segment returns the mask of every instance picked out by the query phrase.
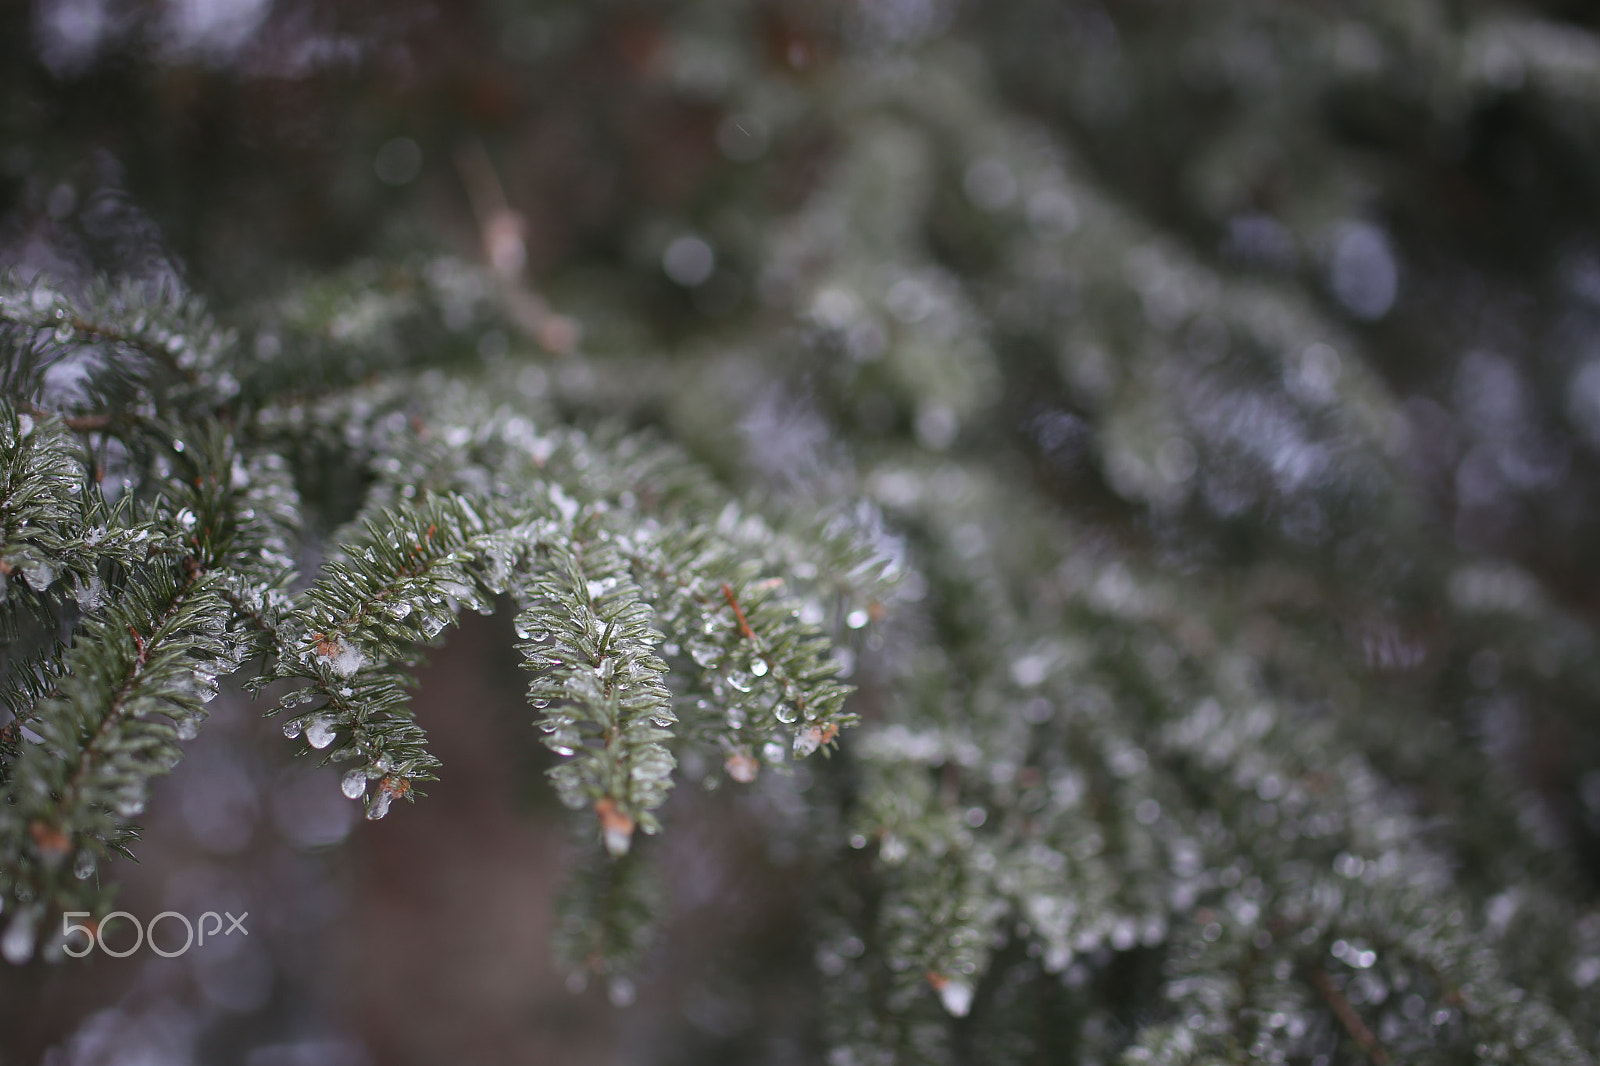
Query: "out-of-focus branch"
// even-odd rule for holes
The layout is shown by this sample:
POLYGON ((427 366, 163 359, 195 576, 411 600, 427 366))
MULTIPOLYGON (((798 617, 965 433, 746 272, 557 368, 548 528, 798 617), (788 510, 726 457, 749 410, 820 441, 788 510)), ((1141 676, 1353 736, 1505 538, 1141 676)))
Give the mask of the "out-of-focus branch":
POLYGON ((527 259, 525 239, 527 224, 525 217, 509 205, 494 165, 481 141, 475 138, 464 141, 455 154, 456 164, 476 216, 484 255, 500 283, 501 297, 510 319, 545 349, 560 356, 574 349, 581 338, 581 325, 571 317, 554 312, 544 298, 523 277, 527 259))

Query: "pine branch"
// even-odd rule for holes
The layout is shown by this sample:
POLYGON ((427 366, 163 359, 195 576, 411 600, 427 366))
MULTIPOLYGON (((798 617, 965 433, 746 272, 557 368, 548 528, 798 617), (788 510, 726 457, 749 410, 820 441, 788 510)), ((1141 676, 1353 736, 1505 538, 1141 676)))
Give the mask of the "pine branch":
POLYGON ((503 548, 511 521, 492 526, 465 498, 442 497, 382 514, 368 524, 365 536, 325 567, 326 575, 297 598, 297 610, 280 628, 281 646, 276 661, 262 679, 298 679, 311 682, 284 695, 279 704, 285 710, 316 703, 284 724, 291 739, 303 734, 310 749, 327 750, 327 759, 360 763, 345 774, 344 790, 352 798, 364 798, 369 819, 384 817, 394 797, 415 798, 414 783, 433 779, 438 762, 426 749, 426 735, 411 715, 406 690, 414 683, 409 671, 420 661, 420 649, 454 621, 459 599, 474 603, 494 592, 483 588, 478 564, 491 548, 503 548), (368 780, 377 780, 377 789, 368 795, 368 780))
POLYGON ((241 623, 232 604, 247 590, 261 601, 288 577, 285 525, 293 520, 292 494, 267 460, 246 464, 220 426, 204 426, 174 441, 172 478, 160 486, 163 496, 153 515, 159 541, 183 550, 157 554, 127 575, 96 610, 85 614, 58 666, 45 659, 20 681, 22 691, 39 699, 20 719, 38 740, 22 744, 8 764, 4 794, 0 798, 0 852, 10 856, 0 889, 25 905, 14 920, 19 944, 46 910, 103 906, 106 897, 77 876, 125 845, 134 832, 129 822, 144 808, 150 777, 167 772, 181 757, 180 741, 193 738, 218 681, 267 646, 260 629, 241 623))
POLYGON ((49 401, 49 407, 65 404, 76 409, 77 417, 101 418, 114 411, 122 418, 144 412, 178 410, 193 418, 215 412, 235 397, 240 388, 229 367, 234 357, 235 335, 218 327, 199 299, 173 289, 95 284, 83 295, 70 299, 41 277, 27 282, 14 275, 0 276, 0 342, 12 348, 7 375, 19 394, 35 401, 43 396, 45 370, 70 365, 77 383, 49 401))
POLYGON ((571 808, 593 807, 598 817, 605 846, 613 856, 627 854, 636 825, 651 834, 660 828, 653 812, 665 799, 676 762, 666 744, 676 720, 665 680, 668 665, 654 652, 662 637, 650 627, 652 612, 629 576, 626 560, 609 539, 581 514, 575 516, 571 543, 542 546, 540 574, 517 595, 525 605, 516 623, 529 642, 522 645, 527 667, 538 674, 528 691, 534 707, 549 707, 540 723, 547 746, 567 760, 550 772, 559 796, 571 808))

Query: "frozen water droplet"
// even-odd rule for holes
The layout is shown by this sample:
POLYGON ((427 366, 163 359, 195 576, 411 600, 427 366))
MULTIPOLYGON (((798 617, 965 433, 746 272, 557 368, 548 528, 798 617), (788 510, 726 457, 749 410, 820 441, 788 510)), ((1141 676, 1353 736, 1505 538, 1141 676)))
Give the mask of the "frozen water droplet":
POLYGON ((728 753, 725 761, 725 765, 728 776, 738 782, 746 784, 752 783, 757 777, 759 770, 759 762, 747 751, 743 749, 738 749, 728 753))
POLYGON ((23 566, 23 576, 29 587, 38 593, 44 591, 54 582, 56 575, 56 569, 48 563, 39 562, 23 566))
POLYGON ((365 771, 361 769, 355 769, 344 774, 341 783, 341 791, 348 798, 354 800, 359 799, 365 794, 367 778, 365 771))
POLYGON ((858 608, 847 614, 846 623, 851 629, 859 629, 864 627, 867 623, 869 619, 868 611, 858 608))
POLYGON ((75 597, 81 610, 86 611, 96 611, 104 604, 106 590, 102 579, 97 575, 92 575, 86 583, 80 583, 75 592, 75 597))
POLYGON ((690 647, 691 656, 697 664, 703 668, 711 668, 716 662, 719 657, 719 649, 713 645, 703 644, 697 644, 690 647))
POLYGON ((366 811, 366 819, 371 820, 379 820, 385 817, 389 811, 393 796, 389 789, 381 788, 373 798, 366 811))
POLYGON ((799 710, 796 705, 788 703, 780 703, 775 709, 775 713, 778 720, 786 724, 793 724, 799 720, 799 710))
POLYGON ((609 827, 603 830, 603 837, 606 850, 612 855, 618 857, 627 854, 631 846, 631 831, 625 831, 619 828, 609 827))
POLYGON ((24 965, 32 956, 35 944, 35 912, 32 908, 19 911, 13 918, 0 941, 0 952, 8 962, 14 965, 24 965))
POLYGON ((187 741, 195 739, 198 734, 198 724, 193 717, 187 717, 177 721, 175 725, 176 734, 180 740, 187 741))
POLYGON ((602 827, 603 842, 608 853, 614 857, 620 857, 628 853, 631 847, 632 825, 607 824, 602 827))
POLYGON ((409 616, 412 611, 412 604, 406 600, 401 600, 390 606, 390 612, 393 617, 398 620, 402 620, 409 616))
POLYGON ((320 640, 317 646, 317 654, 327 661, 332 672, 341 677, 351 677, 366 664, 366 659, 360 649, 342 639, 334 640, 320 640))
POLYGON ((769 671, 769 666, 765 659, 761 658, 757 658, 752 663, 750 669, 750 673, 756 677, 764 677, 769 671))
POLYGON ((804 758, 816 751, 823 741, 823 730, 817 726, 811 726, 797 733, 793 742, 793 749, 796 759, 804 758))
POLYGON ((970 1011, 974 993, 972 986, 961 980, 945 980, 938 990, 940 1000, 947 1012, 955 1017, 965 1017, 970 1011))
POLYGON ((133 818, 141 814, 144 809, 144 801, 141 797, 131 796, 122 798, 115 804, 118 815, 124 818, 133 818))
POLYGON ((608 984, 607 994, 609 1000, 614 1007, 621 1008, 627 1007, 634 1003, 636 998, 636 989, 634 983, 627 977, 619 976, 612 979, 608 984))
POLYGON ((769 741, 762 747, 762 758, 770 764, 780 764, 784 761, 785 753, 785 746, 777 741, 769 741))
POLYGON ((285 722, 282 728, 283 733, 285 737, 292 740, 297 738, 301 735, 302 727, 302 722, 297 719, 292 719, 285 722))
POLYGON ((28 437, 33 430, 35 424, 33 418, 26 414, 18 414, 18 421, 19 430, 18 435, 19 440, 28 437))
POLYGON ((76 857, 73 868, 73 876, 80 880, 86 880, 94 874, 97 864, 93 855, 86 851, 81 851, 76 857))
POLYGON ((306 724, 305 735, 307 742, 315 749, 325 749, 332 743, 335 733, 335 726, 329 719, 322 717, 315 717, 306 724))

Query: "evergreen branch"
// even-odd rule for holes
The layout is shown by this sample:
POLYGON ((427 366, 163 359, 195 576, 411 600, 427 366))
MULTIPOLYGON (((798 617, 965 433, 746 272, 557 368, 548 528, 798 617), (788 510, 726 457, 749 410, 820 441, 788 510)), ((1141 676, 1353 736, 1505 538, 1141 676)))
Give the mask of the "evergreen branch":
POLYGON ((361 764, 346 773, 345 794, 365 800, 369 818, 383 818, 394 796, 415 797, 414 782, 433 779, 438 762, 426 749, 426 735, 412 718, 406 689, 413 683, 409 672, 420 660, 420 648, 454 620, 459 600, 481 603, 481 576, 473 571, 490 547, 504 548, 506 526, 492 527, 465 498, 445 497, 383 513, 368 524, 366 536, 347 548, 342 559, 327 563, 325 576, 297 598, 298 607, 280 628, 282 644, 275 664, 262 678, 292 678, 311 682, 286 694, 279 703, 284 710, 321 700, 284 724, 291 739, 304 732, 307 745, 336 760, 357 760, 361 764), (367 796, 368 779, 378 779, 378 790, 367 796))
POLYGON ((171 769, 182 756, 177 742, 194 737, 218 680, 265 646, 260 633, 240 624, 231 601, 254 588, 258 599, 288 576, 285 525, 293 521, 292 497, 270 461, 244 462, 226 433, 213 424, 192 427, 187 439, 172 436, 176 465, 153 519, 162 539, 185 553, 153 555, 84 619, 56 666, 44 659, 12 682, 14 694, 37 699, 20 717, 38 740, 19 745, 0 796, 0 851, 10 856, 0 889, 29 904, 16 920, 27 926, 47 910, 104 903, 100 891, 83 884, 84 872, 132 838, 130 820, 144 808, 150 778, 171 769), (66 876, 65 859, 74 854, 73 877, 66 876))
POLYGON ((237 394, 239 385, 229 369, 237 337, 217 326, 199 299, 163 286, 154 291, 130 285, 115 287, 98 283, 79 299, 69 299, 41 278, 25 283, 16 276, 0 277, 0 330, 50 337, 46 347, 16 350, 11 376, 28 386, 26 394, 36 393, 41 386, 39 374, 47 366, 75 360, 86 373, 76 395, 61 397, 77 404, 99 400, 99 411, 132 411, 141 402, 154 409, 182 408, 195 418, 217 411, 237 394), (171 381, 165 388, 150 390, 164 378, 171 381), (107 346, 117 351, 110 357, 98 350, 107 346))
POLYGON ((230 611, 199 574, 189 575, 176 565, 128 589, 103 617, 89 620, 66 655, 55 695, 38 707, 29 724, 41 740, 25 746, 11 765, 0 816, 0 837, 7 855, 17 856, 20 864, 8 872, 6 887, 14 897, 44 901, 71 900, 77 887, 61 878, 62 861, 80 848, 99 856, 126 831, 126 821, 143 810, 148 777, 169 770, 181 757, 176 742, 192 735, 211 693, 195 677, 228 672, 236 662, 223 632, 230 611))
POLYGON ((759 576, 759 563, 750 560, 725 536, 726 522, 718 529, 668 528, 622 541, 635 577, 651 602, 659 605, 656 623, 665 631, 664 653, 691 661, 710 684, 689 689, 678 703, 693 708, 707 695, 715 702, 717 716, 697 715, 697 725, 725 745, 730 774, 746 782, 755 775, 755 752, 773 763, 807 755, 833 740, 855 718, 842 710, 851 688, 835 681, 838 665, 830 658, 831 646, 812 619, 820 620, 824 611, 818 602, 786 596, 783 580, 759 576), (773 737, 782 738, 775 751, 765 750, 773 737))
POLYGON ((245 358, 239 360, 240 396, 249 405, 281 404, 293 408, 333 391, 346 389, 377 377, 404 379, 407 372, 471 357, 459 319, 464 308, 470 316, 489 312, 493 294, 485 277, 459 261, 441 255, 421 270, 362 261, 337 274, 313 280, 258 314, 245 358))
POLYGON ((632 997, 632 981, 656 937, 665 895, 661 885, 661 868, 636 851, 620 857, 589 841, 580 855, 557 904, 558 923, 553 935, 553 951, 559 965, 568 971, 573 985, 593 977, 608 979, 610 998, 625 1005, 632 997))
POLYGON ((676 720, 665 680, 667 664, 654 652, 662 637, 650 627, 652 612, 629 575, 627 562, 603 530, 585 534, 585 520, 578 516, 572 543, 542 545, 540 571, 517 597, 525 603, 516 625, 531 638, 522 648, 527 668, 537 673, 528 693, 533 706, 548 708, 540 723, 547 745, 565 760, 550 772, 559 797, 571 808, 592 807, 597 813, 606 849, 614 856, 627 853, 636 825, 651 834, 660 828, 653 812, 665 799, 676 762, 666 744, 676 720))
POLYGON ((1308 969, 1309 979, 1351 1037, 1375 1066, 1385 1066, 1390 1061, 1388 1054, 1371 1030, 1365 1024, 1346 998, 1333 983, 1324 969, 1317 965, 1308 969))
MULTIPOLYGON (((364 401, 343 433, 354 440, 381 435, 375 485, 357 518, 370 531, 330 563, 329 578, 306 594, 323 608, 324 617, 304 630, 302 641, 325 641, 326 661, 349 653, 339 634, 360 623, 363 607, 326 598, 330 587, 360 588, 372 600, 406 599, 391 583, 407 579, 406 563, 378 549, 379 572, 365 573, 388 517, 414 507, 405 498, 475 500, 485 513, 500 507, 513 527, 476 526, 459 541, 464 566, 486 565, 497 574, 481 591, 497 592, 520 565, 529 575, 516 583, 525 611, 519 624, 525 632, 563 633, 584 617, 588 584, 616 580, 627 593, 579 652, 566 644, 566 670, 616 668, 591 645, 611 622, 617 640, 644 639, 642 626, 661 625, 674 638, 661 649, 680 663, 687 688, 674 700, 661 671, 634 647, 623 656, 636 674, 626 692, 605 686, 575 694, 583 679, 558 672, 534 682, 534 701, 577 700, 544 717, 547 745, 574 760, 554 770, 558 791, 570 805, 595 808, 614 848, 622 850, 637 824, 655 832, 654 809, 664 797, 673 763, 662 730, 678 721, 673 707, 696 707, 702 692, 727 708, 727 717, 696 716, 695 732, 726 750, 730 772, 747 781, 757 772, 756 749, 775 762, 811 753, 854 719, 841 710, 849 689, 832 680, 837 668, 815 622, 823 617, 822 605, 786 596, 783 581, 758 577, 762 552, 791 562, 801 554, 800 536, 781 537, 709 489, 703 474, 673 452, 633 438, 592 437, 571 431, 541 434, 523 417, 504 412, 470 430, 454 423, 452 408, 483 403, 476 393, 454 390, 439 399, 441 411, 394 419, 394 411, 364 401), (703 530, 685 519, 713 502, 722 508, 717 525, 703 530), (568 604, 571 614, 541 625, 533 620, 554 601, 568 604), (516 528, 518 510, 543 516, 540 530, 516 528), (545 482, 547 493, 517 493, 504 488, 529 481, 545 482), (585 513, 591 532, 580 537, 574 524, 585 513), (536 558, 523 558, 534 542, 541 544, 536 558), (582 549, 567 557, 558 545, 582 549), (599 552, 604 572, 592 572, 599 552), (497 503, 483 501, 486 486, 497 503)), ((793 569, 814 579, 853 580, 858 591, 873 587, 884 563, 845 531, 833 527, 812 537, 823 547, 819 558, 793 569)), ((315 686, 325 704, 290 721, 289 731, 318 721, 316 739, 332 745, 331 757, 372 757, 372 752, 347 753, 342 731, 338 745, 324 726, 348 727, 357 712, 342 701, 400 707, 398 692, 362 694, 358 676, 347 684, 315 686)), ((452 577, 451 595, 472 599, 481 583, 463 574, 452 577)), ((287 697, 286 707, 315 696, 305 690, 287 697)), ((302 647, 301 662, 315 659, 302 647)))

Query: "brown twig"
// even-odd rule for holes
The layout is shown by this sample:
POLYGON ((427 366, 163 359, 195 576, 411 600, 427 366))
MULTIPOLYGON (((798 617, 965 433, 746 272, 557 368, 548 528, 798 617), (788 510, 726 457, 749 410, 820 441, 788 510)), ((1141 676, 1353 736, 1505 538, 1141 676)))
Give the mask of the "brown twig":
MULTIPOLYGON (((112 424, 112 417, 108 414, 90 414, 78 416, 61 416, 62 425, 76 432, 86 432, 104 430, 112 424)), ((57 413, 30 403, 25 402, 18 405, 24 412, 36 418, 45 418, 56 417, 57 413)))
POLYGON ((1372 1031, 1365 1024, 1325 971, 1319 967, 1314 966, 1309 969, 1309 980, 1321 995, 1350 1036, 1376 1066, 1387 1066, 1390 1060, 1388 1054, 1372 1031))
POLYGON ((724 596, 728 604, 734 612, 740 631, 746 639, 755 640, 755 635, 750 627, 730 585, 724 581, 721 586, 724 596))
POLYGON ((502 299, 508 315, 546 350, 559 355, 569 353, 578 343, 581 331, 576 320, 553 312, 542 296, 525 282, 523 275, 527 259, 527 219, 509 204, 493 163, 481 141, 472 138, 461 145, 455 153, 456 164, 478 222, 483 253, 500 282, 502 299))

